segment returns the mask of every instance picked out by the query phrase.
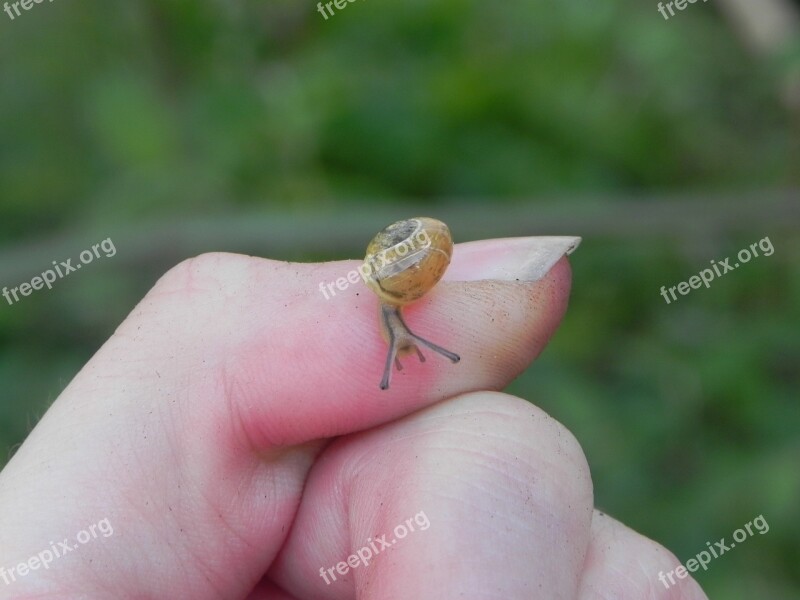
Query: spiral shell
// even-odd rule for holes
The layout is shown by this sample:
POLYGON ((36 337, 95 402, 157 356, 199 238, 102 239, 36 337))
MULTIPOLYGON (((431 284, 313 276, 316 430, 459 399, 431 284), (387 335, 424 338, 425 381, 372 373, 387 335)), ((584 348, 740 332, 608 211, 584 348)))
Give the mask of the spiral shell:
POLYGON ((446 224, 436 219, 425 217, 418 217, 393 223, 378 233, 368 245, 363 269, 366 283, 380 298, 384 303, 396 306, 402 306, 417 300, 433 288, 442 277, 451 260, 453 244, 450 232, 446 224))

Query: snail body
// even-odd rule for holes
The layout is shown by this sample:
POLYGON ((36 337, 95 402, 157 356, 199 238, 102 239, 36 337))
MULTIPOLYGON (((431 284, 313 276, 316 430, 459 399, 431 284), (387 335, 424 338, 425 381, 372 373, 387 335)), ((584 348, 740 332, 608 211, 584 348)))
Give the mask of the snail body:
POLYGON ((415 350, 421 362, 425 359, 418 346, 423 345, 446 357, 455 363, 461 359, 458 355, 412 333, 402 318, 401 308, 417 300, 427 293, 438 283, 448 266, 452 255, 453 244, 449 229, 443 222, 429 217, 419 217, 393 223, 378 233, 368 245, 362 273, 369 288, 377 294, 380 300, 380 313, 382 332, 390 347, 380 387, 386 390, 389 386, 392 362, 402 371, 398 356, 415 350))

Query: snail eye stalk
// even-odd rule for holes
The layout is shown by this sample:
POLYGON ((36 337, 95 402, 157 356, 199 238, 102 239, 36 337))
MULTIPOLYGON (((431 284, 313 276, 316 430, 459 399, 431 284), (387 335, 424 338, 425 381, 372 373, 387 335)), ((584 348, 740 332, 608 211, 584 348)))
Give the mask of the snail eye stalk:
POLYGON ((384 304, 380 305, 382 324, 387 333, 389 346, 383 376, 379 387, 383 390, 388 388, 390 383, 392 363, 396 365, 399 372, 402 368, 397 354, 404 350, 415 350, 421 363, 426 361, 419 347, 419 343, 449 359, 454 364, 460 362, 460 356, 411 332, 407 325, 402 318, 400 307, 384 304))

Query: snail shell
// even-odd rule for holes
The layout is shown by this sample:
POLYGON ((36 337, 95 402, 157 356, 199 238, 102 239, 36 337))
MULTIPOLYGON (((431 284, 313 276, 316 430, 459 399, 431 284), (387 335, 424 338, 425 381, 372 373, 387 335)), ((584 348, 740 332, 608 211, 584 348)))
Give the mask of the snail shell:
POLYGON ((449 229, 445 223, 429 217, 418 217, 393 223, 378 233, 368 245, 365 260, 366 283, 380 298, 382 302, 396 306, 402 306, 417 300, 433 288, 442 277, 451 260, 453 244, 449 229))

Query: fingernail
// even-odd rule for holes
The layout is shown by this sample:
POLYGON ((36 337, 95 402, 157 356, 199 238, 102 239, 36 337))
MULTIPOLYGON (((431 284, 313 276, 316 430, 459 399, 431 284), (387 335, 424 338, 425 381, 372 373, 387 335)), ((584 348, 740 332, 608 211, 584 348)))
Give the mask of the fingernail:
POLYGON ((445 280, 462 281, 472 281, 485 279, 535 281, 541 278, 564 256, 573 252, 581 242, 581 238, 572 236, 543 236, 484 240, 459 244, 455 246, 451 265, 445 276, 445 280))

